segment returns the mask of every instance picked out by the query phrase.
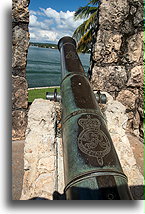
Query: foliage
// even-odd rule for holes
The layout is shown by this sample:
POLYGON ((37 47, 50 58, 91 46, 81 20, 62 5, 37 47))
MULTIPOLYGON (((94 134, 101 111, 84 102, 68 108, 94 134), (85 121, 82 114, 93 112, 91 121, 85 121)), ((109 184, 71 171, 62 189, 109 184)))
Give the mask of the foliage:
POLYGON ((92 43, 92 41, 94 30, 96 26, 96 20, 97 16, 98 8, 100 1, 98 0, 91 0, 86 6, 78 8, 74 15, 74 19, 76 20, 81 19, 86 19, 75 31, 73 35, 74 38, 76 39, 78 47, 77 46, 77 51, 80 52, 88 52, 91 47, 92 43))

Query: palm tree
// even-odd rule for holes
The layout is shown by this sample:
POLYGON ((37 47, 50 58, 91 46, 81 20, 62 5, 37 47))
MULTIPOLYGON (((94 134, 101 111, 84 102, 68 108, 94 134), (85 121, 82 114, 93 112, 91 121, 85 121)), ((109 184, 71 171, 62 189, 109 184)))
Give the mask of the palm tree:
POLYGON ((86 6, 78 8, 74 15, 74 19, 76 20, 81 19, 86 19, 75 31, 73 35, 77 42, 77 51, 80 52, 89 52, 87 51, 91 48, 93 36, 94 30, 96 27, 97 18, 98 8, 100 1, 101 0, 91 0, 86 6))

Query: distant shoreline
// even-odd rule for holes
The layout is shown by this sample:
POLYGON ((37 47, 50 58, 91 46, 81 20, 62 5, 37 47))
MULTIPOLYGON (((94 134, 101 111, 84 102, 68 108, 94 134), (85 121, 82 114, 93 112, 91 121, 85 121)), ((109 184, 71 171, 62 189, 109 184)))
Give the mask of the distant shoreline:
POLYGON ((44 48, 57 49, 58 49, 58 48, 57 44, 47 43, 37 43, 31 42, 30 41, 29 46, 32 46, 37 47, 44 48))
POLYGON ((61 86, 50 86, 46 87, 40 87, 28 88, 28 90, 43 89, 48 88, 59 88, 61 86))

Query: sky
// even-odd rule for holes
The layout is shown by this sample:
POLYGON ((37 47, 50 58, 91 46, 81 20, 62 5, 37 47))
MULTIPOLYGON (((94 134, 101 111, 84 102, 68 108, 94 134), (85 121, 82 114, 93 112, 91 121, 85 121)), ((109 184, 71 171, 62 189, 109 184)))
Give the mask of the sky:
POLYGON ((63 37, 64 36, 72 36, 74 31, 79 25, 83 23, 84 20, 80 20, 74 21, 74 13, 80 6, 84 6, 90 1, 86 0, 30 0, 29 10, 30 14, 30 21, 29 25, 30 39, 31 42, 38 42, 57 43, 59 39, 63 37))

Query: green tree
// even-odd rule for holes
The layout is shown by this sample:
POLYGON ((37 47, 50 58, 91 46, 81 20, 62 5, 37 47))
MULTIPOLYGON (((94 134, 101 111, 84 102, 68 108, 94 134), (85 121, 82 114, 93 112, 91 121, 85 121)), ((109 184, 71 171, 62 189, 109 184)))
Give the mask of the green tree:
POLYGON ((78 8, 74 15, 74 19, 76 20, 81 19, 86 19, 75 31, 73 35, 73 38, 75 38, 77 42, 77 51, 80 52, 88 52, 88 51, 91 47, 93 39, 93 35, 95 31, 94 31, 96 27, 97 22, 97 18, 98 8, 100 1, 98 0, 91 0, 86 6, 78 8))

